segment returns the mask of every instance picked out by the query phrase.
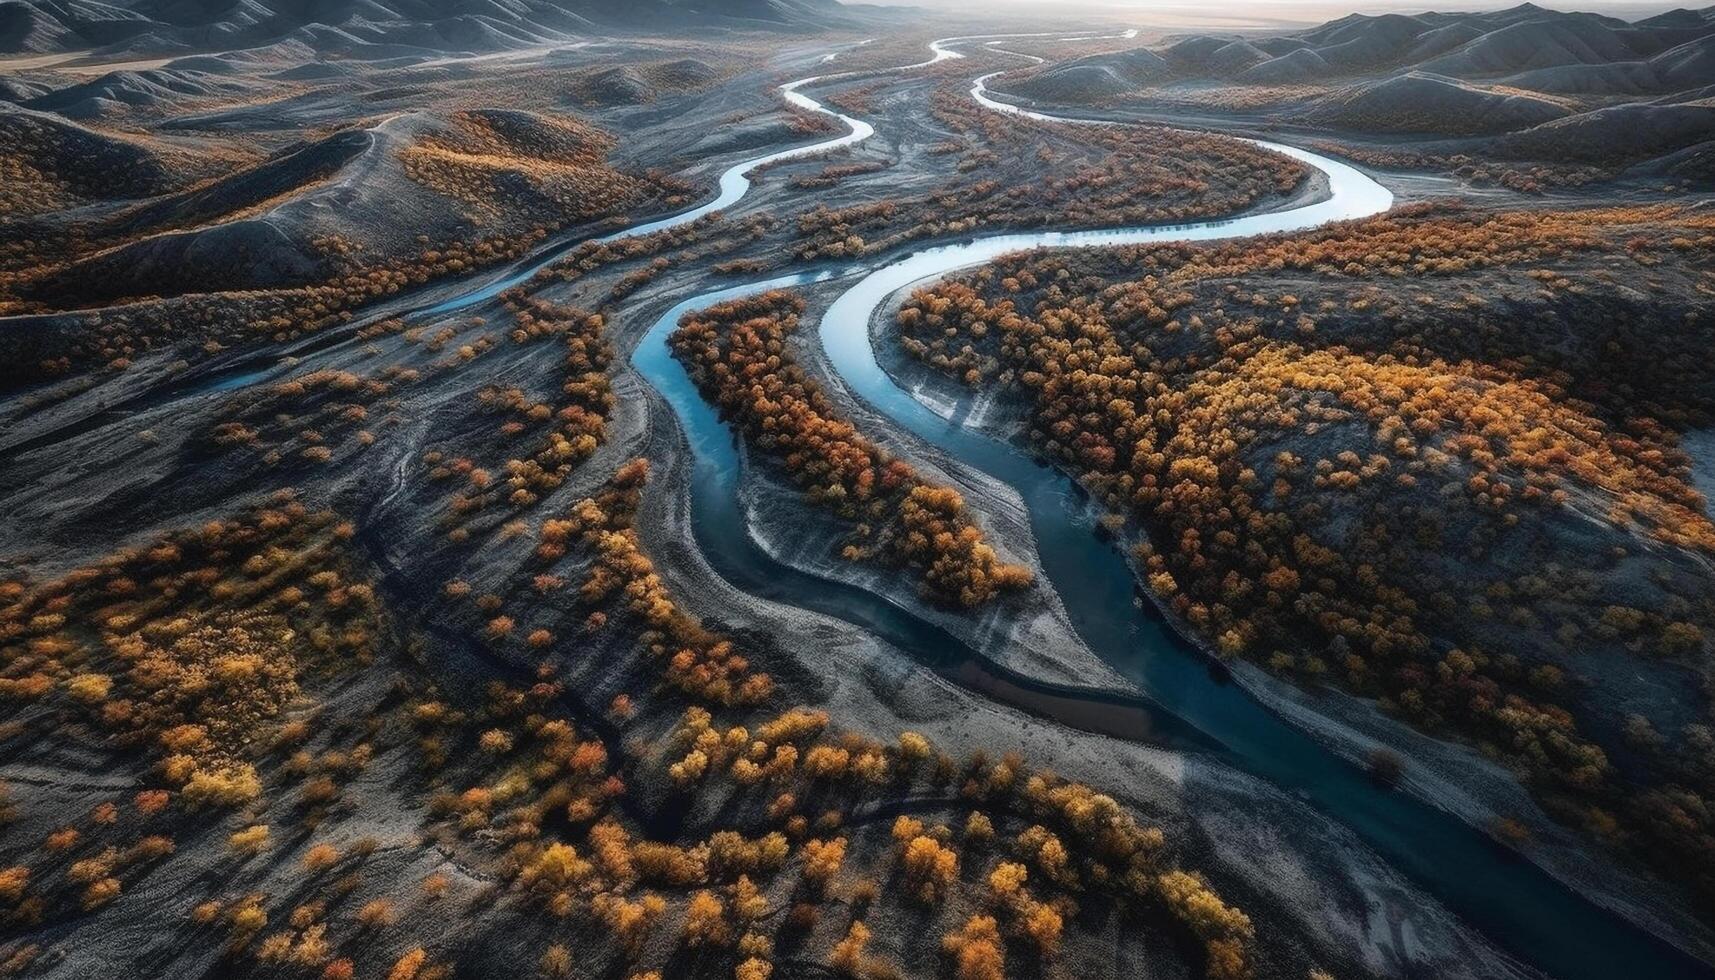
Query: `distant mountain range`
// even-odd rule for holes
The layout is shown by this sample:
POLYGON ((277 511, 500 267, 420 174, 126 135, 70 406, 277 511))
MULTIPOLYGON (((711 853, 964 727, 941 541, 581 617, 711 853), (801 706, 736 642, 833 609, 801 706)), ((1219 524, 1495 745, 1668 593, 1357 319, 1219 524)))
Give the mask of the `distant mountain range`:
POLYGON ((1305 80, 1339 74, 1403 67, 1454 78, 1506 80, 1537 91, 1578 91, 1582 85, 1600 89, 1634 86, 1674 89, 1715 81, 1715 69, 1707 42, 1715 32, 1715 6, 1698 11, 1682 9, 1631 23, 1595 14, 1554 12, 1528 3, 1494 13, 1349 16, 1309 31, 1261 42, 1256 59, 1229 58, 1246 80, 1275 82, 1305 80))
POLYGON ((562 43, 588 34, 618 30, 683 31, 714 28, 772 30, 856 25, 858 17, 834 0, 139 0, 109 4, 98 0, 0 0, 0 53, 39 54, 93 50, 106 53, 165 54, 228 50, 289 41, 303 42, 319 52, 368 50, 379 54, 391 49, 483 51, 562 43))
POLYGON ((1540 92, 1637 94, 1715 84, 1715 8, 1674 11, 1632 23, 1596 14, 1555 12, 1528 3, 1498 12, 1351 15, 1302 32, 1262 38, 1193 35, 1167 45, 1077 59, 1040 72, 1033 81, 1045 89, 1058 79, 1087 98, 1179 79, 1218 79, 1261 85, 1326 82, 1333 79, 1407 69, 1456 79, 1504 82, 1540 92))
POLYGON ((1715 140, 1715 8, 1682 9, 1632 22, 1595 14, 1556 12, 1528 3, 1496 12, 1351 15, 1308 30, 1269 37, 1194 35, 1159 46, 1079 58, 1001 81, 1001 91, 1044 102, 1099 103, 1137 96, 1144 90, 1196 89, 1209 83, 1277 90, 1277 117, 1328 127, 1447 136, 1515 136, 1520 151, 1564 150, 1573 159, 1609 158, 1620 149, 1650 155, 1715 140))

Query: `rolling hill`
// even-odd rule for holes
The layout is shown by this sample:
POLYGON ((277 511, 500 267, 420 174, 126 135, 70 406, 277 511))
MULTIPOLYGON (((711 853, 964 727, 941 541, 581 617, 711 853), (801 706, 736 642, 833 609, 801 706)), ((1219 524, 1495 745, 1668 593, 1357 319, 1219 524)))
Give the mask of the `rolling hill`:
POLYGON ((1306 116, 1322 124, 1377 131, 1424 132, 1458 135, 1515 131, 1562 118, 1571 111, 1553 100, 1515 91, 1498 91, 1464 83, 1448 77, 1413 71, 1374 83, 1355 86, 1335 97, 1318 102, 1306 116))
POLYGON ((478 53, 557 43, 596 32, 633 29, 672 33, 704 29, 788 30, 852 25, 857 20, 834 0, 442 0, 144 0, 112 5, 91 0, 0 0, 0 53, 31 54, 88 51, 150 55, 230 50, 295 40, 323 53, 390 55, 413 49, 478 53))
POLYGON ((1715 140, 1707 103, 1715 88, 1715 8, 1677 10, 1631 22, 1595 14, 1552 11, 1528 3, 1497 12, 1352 15, 1303 31, 1267 37, 1207 34, 1170 38, 1158 45, 1052 63, 1000 79, 991 88, 1043 103, 1113 103, 1131 99, 1190 100, 1200 106, 1269 105, 1277 118, 1313 127, 1382 134, 1402 133, 1451 138, 1493 137, 1500 152, 1545 159, 1566 151, 1566 159, 1633 161, 1692 149, 1715 140))
POLYGON ((1593 67, 1589 82, 1611 76, 1626 94, 1625 86, 1643 83, 1660 92, 1715 83, 1715 8, 1681 10, 1631 23, 1594 14, 1556 12, 1526 4, 1507 10, 1488 13, 1351 15, 1307 31, 1267 38, 1209 35, 1185 36, 1163 46, 1089 57, 1044 67, 1037 75, 1049 75, 1071 69, 1110 68, 1114 77, 1150 84, 1167 80, 1231 80, 1261 84, 1292 82, 1336 83, 1381 74, 1416 71, 1467 81, 1508 83, 1526 87, 1549 85, 1593 67), (1155 70, 1139 74, 1134 66, 1146 60, 1155 70))

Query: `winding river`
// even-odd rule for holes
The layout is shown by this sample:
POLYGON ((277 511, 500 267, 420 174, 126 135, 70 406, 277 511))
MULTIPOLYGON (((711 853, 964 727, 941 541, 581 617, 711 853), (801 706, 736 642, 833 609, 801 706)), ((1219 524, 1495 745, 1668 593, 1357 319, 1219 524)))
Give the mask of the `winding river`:
MULTIPOLYGON (((878 308, 901 289, 1023 249, 1113 246, 1163 241, 1211 240, 1301 230, 1387 211, 1392 193, 1350 165, 1280 143, 1252 142, 1303 162, 1323 174, 1329 191, 1321 201, 1277 211, 1193 224, 993 235, 921 250, 876 268, 807 272, 700 294, 675 305, 653 324, 631 361, 676 413, 693 453, 692 522, 700 549, 721 575, 746 592, 834 616, 871 631, 938 670, 1007 700, 1025 701, 1078 727, 1142 734, 1201 752, 1294 793, 1353 831, 1380 855, 1501 947, 1536 969, 1564 978, 1709 977, 1711 967, 1591 901, 1445 811, 1374 784, 1359 770, 1211 672, 1206 659, 1153 612, 1134 603, 1135 579, 1119 549, 1096 533, 1093 510, 1071 480, 1019 448, 933 413, 893 381, 877 362, 868 325, 878 308), (752 540, 738 498, 741 464, 733 436, 667 349, 667 338, 685 312, 769 289, 853 279, 822 316, 819 335, 831 364, 852 391, 894 421, 961 461, 1013 486, 1027 505, 1044 571, 1087 645, 1146 692, 1155 710, 1136 704, 1100 703, 973 665, 976 656, 948 633, 879 595, 787 567, 771 558, 752 540), (1091 725, 1088 719, 1118 706, 1121 720, 1091 725)), ((743 162, 722 174, 720 197, 699 209, 621 233, 635 235, 692 220, 742 197, 757 166, 855 144, 873 133, 871 125, 824 107, 800 90, 841 76, 824 74, 782 86, 784 97, 799 107, 834 115, 851 130, 843 137, 743 162)), ((975 81, 971 96, 991 109, 1059 122, 1111 125, 1032 112, 993 99, 984 84, 992 74, 975 81)), ((528 278, 535 268, 436 307, 442 311, 472 305, 528 278)), ((971 38, 937 40, 929 63, 961 56, 946 45, 971 38)))
MULTIPOLYGON (((1076 484, 1019 448, 937 415, 895 384, 878 363, 868 330, 873 314, 901 289, 1023 249, 1115 246, 1161 241, 1211 240, 1300 230, 1387 211, 1393 198, 1385 188, 1347 164, 1280 143, 1252 142, 1304 162, 1325 176, 1327 196, 1305 206, 1193 224, 993 235, 924 249, 874 268, 821 269, 699 294, 676 305, 654 323, 632 356, 633 365, 673 408, 693 453, 692 513, 696 542, 715 570, 735 586, 759 597, 833 616, 871 632, 961 685, 1083 729, 1156 742, 1200 753, 1294 793, 1350 830, 1387 861, 1502 948, 1537 970, 1570 980, 1646 977, 1650 980, 1715 976, 1710 966, 1579 894, 1446 811, 1373 784, 1363 773, 1212 672, 1205 657, 1148 608, 1137 607, 1135 579, 1120 550, 1097 533, 1094 511, 1076 484), (1051 684, 1007 672, 912 611, 855 585, 830 580, 778 563, 753 541, 738 496, 742 463, 733 436, 668 351, 666 339, 685 313, 740 295, 834 280, 850 283, 822 316, 819 335, 830 362, 853 392, 900 425, 961 461, 1011 485, 1026 504, 1044 572, 1086 645, 1146 693, 1141 699, 1051 684)), ((827 108, 801 90, 868 71, 816 75, 781 86, 782 98, 800 108, 833 116, 847 128, 842 136, 745 160, 722 173, 717 196, 695 208, 595 239, 612 242, 687 224, 741 200, 757 168, 855 145, 874 134, 871 124, 827 108)), ((407 313, 433 315, 471 307, 525 282, 582 241, 571 238, 454 298, 407 313)), ((1109 121, 1050 116, 998 101, 985 88, 993 73, 975 80, 970 95, 991 110, 1069 124, 1114 125, 1109 121)), ((187 393, 243 387, 278 370, 245 363, 208 377, 187 393)), ((1003 36, 981 35, 934 41, 929 59, 896 71, 964 57, 950 46, 1003 36)), ((19 444, 25 448, 66 435, 58 429, 19 444)), ((113 412, 103 412, 71 429, 100 425, 113 412)))
MULTIPOLYGON (((751 188, 750 173, 783 161, 823 154, 863 142, 875 133, 871 123, 835 111, 798 91, 802 88, 862 73, 855 71, 805 77, 780 86, 778 90, 789 105, 817 113, 832 116, 847 128, 846 134, 809 145, 793 147, 746 160, 727 168, 719 178, 717 196, 693 208, 592 239, 573 239, 540 254, 527 265, 479 288, 463 293, 422 311, 426 315, 446 313, 481 303, 531 279, 541 270, 553 264, 565 251, 589 241, 599 244, 634 238, 686 225, 740 201, 751 188)), ((932 57, 920 62, 881 71, 886 72, 908 71, 951 59, 963 58, 962 54, 942 47, 949 39, 931 44, 932 57)))

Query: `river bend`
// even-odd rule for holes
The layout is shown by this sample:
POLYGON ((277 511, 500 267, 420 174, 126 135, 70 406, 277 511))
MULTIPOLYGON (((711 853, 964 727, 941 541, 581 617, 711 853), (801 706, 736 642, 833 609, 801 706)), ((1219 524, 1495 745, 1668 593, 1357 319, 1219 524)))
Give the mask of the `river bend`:
MULTIPOLYGON (((761 597, 822 612, 869 630, 946 673, 970 653, 943 631, 881 596, 784 566, 763 553, 751 538, 738 500, 741 463, 733 437, 668 350, 667 338, 684 314, 739 296, 830 280, 853 280, 820 318, 819 336, 830 363, 851 391, 894 422, 959 460, 1011 485, 1026 503, 1044 571, 1088 647, 1140 687, 1153 705, 1152 735, 1212 756, 1304 799, 1355 833, 1390 863, 1501 947, 1550 976, 1604 980, 1618 976, 1709 977, 1711 967, 1588 899, 1444 810, 1375 784, 1357 768, 1210 671, 1206 658, 1151 609, 1137 607, 1133 572, 1117 547, 1097 534, 1092 509, 1074 481, 1018 447, 938 415, 897 385, 877 361, 869 327, 872 317, 900 290, 1025 249, 1107 247, 1171 241, 1203 241, 1300 231, 1387 212, 1393 194, 1354 166, 1295 147, 1253 139, 1255 145, 1303 162, 1325 178, 1327 192, 1308 204, 1213 221, 1091 230, 997 234, 923 249, 874 268, 811 271, 705 293, 681 301, 656 321, 633 354, 632 363, 675 411, 693 453, 692 510, 698 544, 716 570, 736 586, 761 597)), ((793 105, 835 116, 851 129, 845 137, 740 163, 725 173, 718 203, 646 227, 651 231, 687 220, 741 197, 756 166, 857 143, 873 133, 871 125, 827 108, 800 90, 839 76, 816 76, 781 87, 793 105)), ((974 81, 971 97, 995 111, 1068 124, 1118 125, 1112 121, 1053 116, 998 101, 985 87, 993 72, 974 81)), ((936 40, 929 63, 961 56, 947 45, 989 36, 936 40)), ((1057 702, 1063 716, 1079 707, 1073 696, 1057 702)))

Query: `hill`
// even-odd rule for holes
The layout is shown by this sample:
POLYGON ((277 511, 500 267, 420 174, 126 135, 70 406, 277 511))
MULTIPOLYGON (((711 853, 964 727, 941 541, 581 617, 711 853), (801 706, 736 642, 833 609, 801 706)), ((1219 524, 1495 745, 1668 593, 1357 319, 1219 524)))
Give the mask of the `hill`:
POLYGON ((1522 92, 1490 89, 1427 73, 1411 72, 1377 82, 1355 86, 1334 97, 1320 101, 1305 115, 1320 124, 1376 131, 1419 132, 1456 135, 1509 132, 1568 116, 1569 110, 1559 103, 1522 92))
POLYGON ((1173 71, 1167 59, 1147 49, 1140 48, 1131 51, 1080 58, 1042 72, 1013 87, 1012 91, 1032 98, 1086 102, 1092 102, 1134 91, 1145 84, 1172 77, 1173 71))
POLYGON ((78 206, 93 201, 120 201, 141 199, 171 193, 214 171, 188 154, 170 153, 139 140, 99 132, 49 113, 32 111, 0 102, 0 212, 12 219, 78 206))
POLYGON ((0 54, 38 54, 92 50, 143 55, 239 49, 289 40, 300 41, 319 52, 384 57, 413 50, 483 53, 559 43, 600 31, 627 30, 679 33, 705 29, 787 30, 855 25, 859 19, 834 0, 450 0, 136 0, 120 6, 83 0, 0 0, 0 54))
POLYGON ((1662 154, 1715 142, 1715 104, 1704 101, 1695 104, 1669 105, 1630 104, 1606 108, 1554 121, 1498 139, 1495 147, 1505 155, 1596 162, 1645 159, 1662 154), (1624 134, 1624 140, 1616 140, 1616 134, 1624 134))
MULTIPOLYGON (((608 208, 646 203, 655 191, 651 184, 607 166, 613 138, 568 118, 552 118, 524 111, 487 109, 441 114, 426 112, 402 113, 370 127, 346 129, 168 195, 155 197, 112 214, 85 232, 94 242, 107 245, 35 276, 17 290, 32 299, 59 306, 113 301, 129 297, 314 286, 336 275, 351 256, 409 254, 418 235, 446 243, 477 227, 486 234, 536 238, 555 221, 600 218, 608 208)), ((164 188, 160 161, 146 156, 123 168, 150 182, 127 195, 137 199, 164 188)), ((118 162, 130 145, 111 140, 104 152, 118 162)))
MULTIPOLYGON (((1613 94, 1626 94, 1629 78, 1644 78, 1658 92, 1695 84, 1672 66, 1710 50, 1715 33, 1715 7, 1699 11, 1681 10, 1631 23, 1586 13, 1563 13, 1528 4, 1495 13, 1362 16, 1357 14, 1291 37, 1330 67, 1323 78, 1372 70, 1414 70, 1467 80, 1507 80, 1522 87, 1551 86, 1567 71, 1595 65, 1605 71, 1587 74, 1588 79, 1613 78, 1613 94), (1672 50, 1678 52, 1650 69, 1632 70, 1625 66, 1649 65, 1672 50)), ((1603 92, 1601 84, 1590 84, 1589 91, 1603 92)), ((1268 76, 1267 62, 1258 67, 1268 76)))
POLYGON ((1528 3, 1504 10, 1478 13, 1353 14, 1310 29, 1266 37, 1208 34, 1171 37, 1157 45, 1051 63, 1003 77, 989 86, 996 91, 1043 103, 1086 104, 1140 101, 1201 110, 1250 111, 1264 105, 1279 117, 1318 128, 1380 134, 1408 133, 1450 139, 1515 136, 1478 146, 1446 146, 1447 152, 1494 151, 1514 158, 1552 160, 1563 147, 1570 162, 1618 166, 1691 150, 1710 141, 1707 101, 1715 90, 1715 7, 1674 11, 1630 22, 1606 16, 1548 10, 1528 3))
MULTIPOLYGON (((1638 91, 1667 92, 1715 82, 1710 76, 1715 49, 1715 9, 1677 11, 1631 23, 1590 14, 1554 12, 1526 4, 1507 10, 1488 13, 1351 15, 1306 31, 1266 38, 1198 35, 1174 39, 1162 46, 1088 57, 1039 69, 1037 77, 1057 76, 1073 69, 1088 78, 1099 70, 1116 82, 1133 82, 1140 86, 1168 81, 1235 80, 1248 84, 1331 83, 1416 71, 1466 81, 1503 81, 1519 87, 1623 95, 1638 91)), ((1022 81, 1010 89, 1024 93, 1022 81)), ((1116 84, 1101 87, 1111 93, 1116 84)))
POLYGON ((83 120, 99 118, 122 106, 132 109, 153 110, 173 109, 198 100, 245 93, 247 86, 207 72, 181 69, 157 69, 144 71, 114 71, 87 82, 68 86, 39 95, 22 103, 26 108, 55 113, 67 118, 83 120))

